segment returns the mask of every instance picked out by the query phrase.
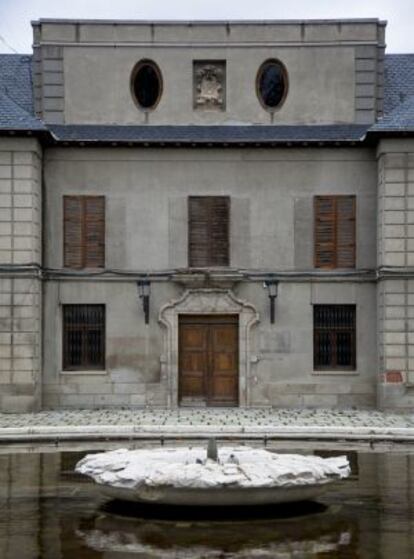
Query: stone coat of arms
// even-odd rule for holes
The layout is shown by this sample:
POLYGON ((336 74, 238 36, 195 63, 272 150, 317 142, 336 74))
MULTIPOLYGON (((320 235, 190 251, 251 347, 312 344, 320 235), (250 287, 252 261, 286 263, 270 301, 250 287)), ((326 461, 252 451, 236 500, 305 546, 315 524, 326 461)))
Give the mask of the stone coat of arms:
POLYGON ((195 66, 195 107, 201 109, 224 109, 224 86, 225 72, 224 65, 200 63, 195 66))

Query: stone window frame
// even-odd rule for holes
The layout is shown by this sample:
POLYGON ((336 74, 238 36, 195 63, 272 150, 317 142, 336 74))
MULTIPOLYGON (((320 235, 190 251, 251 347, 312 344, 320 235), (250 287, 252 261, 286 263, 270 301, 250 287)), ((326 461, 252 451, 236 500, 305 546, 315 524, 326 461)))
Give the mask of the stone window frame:
POLYGON ((130 79, 130 90, 131 96, 135 105, 140 111, 144 112, 151 112, 156 110, 162 98, 164 90, 164 82, 163 75, 159 66, 154 60, 145 58, 138 61, 134 66, 131 72, 130 79), (151 66, 156 72, 159 84, 159 91, 158 96, 155 103, 150 107, 143 107, 139 102, 135 94, 135 90, 134 85, 136 77, 140 69, 146 65, 151 66))
POLYGON ((279 111, 283 106, 286 100, 289 90, 290 85, 289 80, 289 75, 286 66, 280 59, 272 57, 265 60, 261 63, 257 71, 255 81, 255 87, 256 95, 262 108, 270 113, 275 113, 279 111), (264 67, 270 63, 275 63, 281 66, 283 73, 285 86, 284 91, 282 98, 276 107, 272 107, 267 105, 263 102, 262 96, 260 92, 259 85, 261 75, 264 67))

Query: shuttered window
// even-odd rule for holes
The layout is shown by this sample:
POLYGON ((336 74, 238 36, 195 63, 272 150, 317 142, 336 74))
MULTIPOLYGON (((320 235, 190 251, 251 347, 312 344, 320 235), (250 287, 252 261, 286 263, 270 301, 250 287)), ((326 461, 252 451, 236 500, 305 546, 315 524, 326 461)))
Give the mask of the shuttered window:
POLYGON ((105 369, 105 305, 63 305, 63 370, 92 370, 97 369, 105 369))
POLYGON ((314 369, 317 370, 329 369, 354 370, 356 366, 356 312, 355 305, 314 305, 314 369))
POLYGON ((105 263, 105 196, 64 196, 63 203, 64 227, 64 266, 70 268, 95 268, 104 267, 105 263))
POLYGON ((189 222, 189 267, 229 266, 229 232, 230 198, 225 196, 191 196, 188 200, 189 222))
POLYGON ((355 196, 315 196, 314 201, 315 229, 315 268, 354 268, 356 260, 356 227, 355 223, 356 207, 356 200, 355 196))

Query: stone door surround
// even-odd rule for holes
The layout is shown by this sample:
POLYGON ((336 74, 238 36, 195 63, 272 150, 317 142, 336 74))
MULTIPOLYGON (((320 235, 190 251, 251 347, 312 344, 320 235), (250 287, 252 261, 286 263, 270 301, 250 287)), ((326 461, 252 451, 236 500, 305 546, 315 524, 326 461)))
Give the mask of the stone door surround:
POLYGON ((249 406, 250 402, 249 387, 251 356, 250 347, 252 334, 251 329, 259 320, 258 312, 253 305, 243 300, 238 299, 231 290, 210 288, 206 289, 187 289, 179 299, 170 301, 161 308, 159 315, 159 322, 164 326, 164 350, 161 359, 161 378, 167 384, 168 398, 168 407, 173 408, 178 407, 179 338, 178 334, 179 314, 194 314, 198 315, 207 314, 237 314, 239 318, 239 403, 241 407, 249 406))

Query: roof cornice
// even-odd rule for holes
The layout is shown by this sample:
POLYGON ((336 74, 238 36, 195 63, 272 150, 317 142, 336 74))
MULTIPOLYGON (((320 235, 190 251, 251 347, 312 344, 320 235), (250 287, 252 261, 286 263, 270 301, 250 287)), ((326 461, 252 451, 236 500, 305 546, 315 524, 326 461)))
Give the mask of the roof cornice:
POLYGON ((263 26, 280 25, 317 25, 348 24, 377 24, 383 26, 387 26, 387 21, 376 18, 311 19, 294 19, 272 20, 213 20, 140 20, 128 19, 124 20, 98 19, 76 19, 70 18, 66 19, 54 18, 38 18, 40 19, 31 21, 32 26, 37 26, 43 24, 72 24, 103 25, 145 25, 175 26, 179 25, 192 26, 237 25, 259 25, 263 26))

